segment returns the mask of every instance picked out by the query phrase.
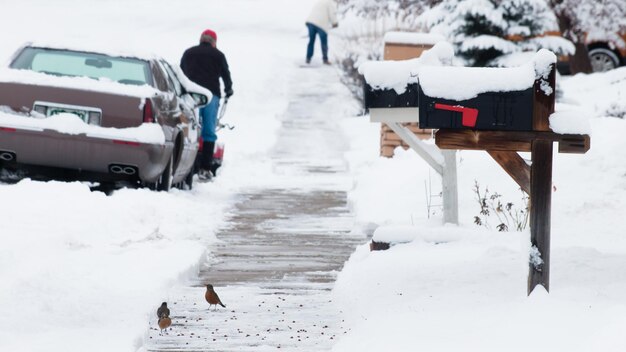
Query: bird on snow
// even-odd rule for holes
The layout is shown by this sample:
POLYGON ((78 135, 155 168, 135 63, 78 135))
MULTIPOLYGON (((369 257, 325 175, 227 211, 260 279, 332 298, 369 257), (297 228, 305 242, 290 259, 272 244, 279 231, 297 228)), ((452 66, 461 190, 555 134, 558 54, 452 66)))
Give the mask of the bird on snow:
POLYGON ((157 309, 158 323, 158 325, 161 330, 161 332, 169 327, 170 327, 172 322, 170 316, 169 318, 170 312, 166 302, 163 302, 161 306, 157 309))
POLYGON ((167 306, 167 302, 162 302, 161 306, 157 309, 157 316, 160 320, 160 318, 169 317, 170 313, 170 311, 168 307, 167 306))
MULTIPOLYGON (((209 304, 209 310, 212 305, 213 305, 217 306, 218 304, 222 306, 222 307, 226 307, 221 301, 219 297, 211 284, 207 284, 207 289, 205 294, 205 298, 206 300, 209 304)), ((215 307, 214 311, 217 308, 215 307)))

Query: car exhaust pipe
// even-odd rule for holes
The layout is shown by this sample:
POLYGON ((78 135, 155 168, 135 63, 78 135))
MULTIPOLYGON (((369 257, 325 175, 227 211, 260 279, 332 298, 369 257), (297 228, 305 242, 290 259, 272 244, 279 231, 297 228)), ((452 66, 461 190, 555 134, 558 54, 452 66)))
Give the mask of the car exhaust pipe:
POLYGON ((0 151, 0 161, 14 161, 15 159, 15 154, 11 152, 5 151, 0 151))
POLYGON ((135 167, 127 166, 123 168, 124 175, 125 174, 130 175, 134 175, 138 172, 137 171, 135 167))
POLYGON ((111 173, 118 174, 128 175, 131 176, 137 174, 137 168, 133 166, 116 164, 113 164, 109 166, 109 170, 111 173))

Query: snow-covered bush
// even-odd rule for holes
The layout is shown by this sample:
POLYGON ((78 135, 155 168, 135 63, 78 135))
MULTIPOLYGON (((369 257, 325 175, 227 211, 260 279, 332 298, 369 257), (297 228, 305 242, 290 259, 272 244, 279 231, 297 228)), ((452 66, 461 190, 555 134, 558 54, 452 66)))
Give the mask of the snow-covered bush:
POLYGON ((570 42, 558 36, 550 36, 545 34, 558 30, 556 18, 548 6, 545 0, 446 0, 423 13, 418 19, 418 24, 422 24, 431 31, 443 34, 454 44, 458 55, 464 58, 469 65, 476 66, 493 65, 493 60, 502 55, 525 51, 536 51, 542 48, 548 49, 559 55, 573 53, 574 47, 570 42))

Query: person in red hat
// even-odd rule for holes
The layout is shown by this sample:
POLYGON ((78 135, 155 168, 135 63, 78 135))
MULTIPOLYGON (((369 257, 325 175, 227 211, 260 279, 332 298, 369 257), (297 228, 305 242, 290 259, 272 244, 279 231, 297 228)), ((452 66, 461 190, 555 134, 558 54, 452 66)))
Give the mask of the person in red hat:
POLYGON ((203 144, 202 148, 203 152, 201 156, 198 175, 201 180, 210 180, 213 176, 210 170, 213 159, 213 152, 217 138, 216 131, 218 110, 219 110, 221 95, 221 88, 219 79, 221 78, 224 84, 224 91, 226 99, 230 98, 233 95, 232 82, 228 64, 225 55, 216 47, 217 39, 217 35, 215 31, 208 29, 202 32, 199 45, 190 48, 185 51, 181 59, 180 67, 188 78, 195 83, 210 90, 213 96, 209 103, 200 109, 200 113, 202 120, 202 134, 203 144))

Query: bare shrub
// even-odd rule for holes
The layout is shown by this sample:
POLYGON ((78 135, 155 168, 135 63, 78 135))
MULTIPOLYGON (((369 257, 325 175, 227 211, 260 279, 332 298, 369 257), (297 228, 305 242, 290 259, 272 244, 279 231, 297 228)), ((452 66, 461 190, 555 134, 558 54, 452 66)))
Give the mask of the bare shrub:
POLYGON ((513 230, 516 231, 523 231, 528 226, 529 220, 529 198, 527 194, 522 191, 521 207, 516 207, 513 202, 505 202, 500 194, 496 192, 491 193, 487 186, 482 192, 479 183, 475 180, 474 191, 475 195, 480 208, 479 215, 474 217, 474 223, 479 226, 483 226, 491 230, 492 228, 490 222, 493 218, 497 219, 496 229, 501 232, 513 230))

